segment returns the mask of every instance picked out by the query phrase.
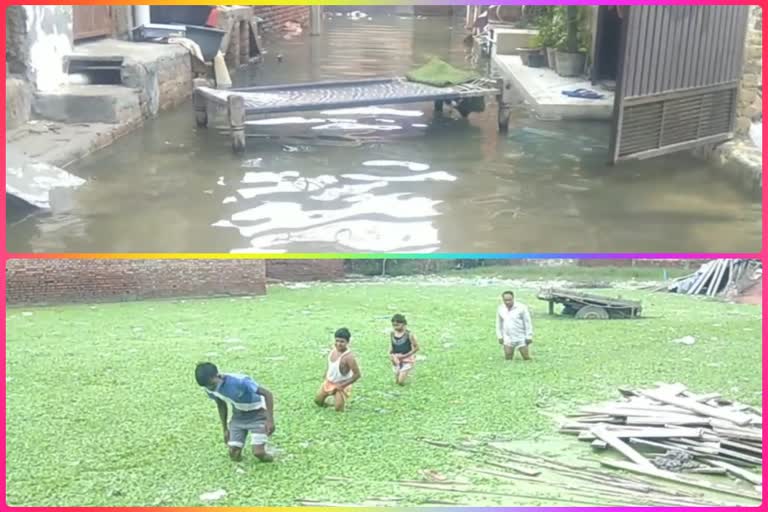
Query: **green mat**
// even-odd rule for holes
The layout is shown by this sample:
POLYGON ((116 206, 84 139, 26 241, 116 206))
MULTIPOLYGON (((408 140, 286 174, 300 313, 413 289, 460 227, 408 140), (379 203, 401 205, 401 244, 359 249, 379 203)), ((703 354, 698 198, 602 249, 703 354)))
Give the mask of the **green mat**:
POLYGON ((410 81, 438 87, 447 87, 462 84, 480 78, 480 75, 474 72, 460 69, 454 67, 439 58, 432 58, 428 63, 406 74, 406 78, 410 81))

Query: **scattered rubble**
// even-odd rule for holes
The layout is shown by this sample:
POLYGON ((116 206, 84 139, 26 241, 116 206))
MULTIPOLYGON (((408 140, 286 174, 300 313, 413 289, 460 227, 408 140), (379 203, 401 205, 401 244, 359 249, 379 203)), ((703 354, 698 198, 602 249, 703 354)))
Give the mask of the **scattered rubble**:
POLYGON ((762 268, 759 260, 741 259, 719 259, 705 262, 695 273, 675 279, 669 284, 661 288, 669 292, 690 295, 703 295, 713 297, 725 296, 731 297, 739 294, 753 285, 755 280, 761 278, 762 268))

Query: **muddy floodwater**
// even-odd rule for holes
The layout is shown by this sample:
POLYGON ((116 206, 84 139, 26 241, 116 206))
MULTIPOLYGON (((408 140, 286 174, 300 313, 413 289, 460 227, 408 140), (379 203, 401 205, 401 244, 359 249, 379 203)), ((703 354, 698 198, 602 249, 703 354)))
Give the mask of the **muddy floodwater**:
MULTIPOLYGON (((213 126, 206 130, 195 129, 191 105, 185 104, 69 169, 88 182, 75 193, 71 210, 25 216, 8 210, 7 249, 16 252, 503 252, 758 252, 761 239, 761 207, 715 170, 685 154, 608 167, 609 123, 537 121, 521 108, 513 113, 508 136, 497 134, 495 106, 466 120, 450 118, 434 120, 431 103, 339 111, 325 111, 262 119, 250 125, 247 152, 234 156, 228 139, 213 126)), ((264 62, 236 74, 236 84, 268 84, 399 75, 435 55, 461 66, 470 66, 470 51, 462 42, 465 33, 460 21, 449 18, 416 19, 377 15, 372 20, 328 19, 323 36, 269 40, 264 62)))

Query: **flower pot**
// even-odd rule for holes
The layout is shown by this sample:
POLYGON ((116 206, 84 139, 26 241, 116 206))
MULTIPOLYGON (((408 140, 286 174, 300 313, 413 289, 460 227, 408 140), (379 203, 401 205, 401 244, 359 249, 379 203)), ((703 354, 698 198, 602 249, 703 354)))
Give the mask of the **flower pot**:
POLYGON ((548 67, 551 69, 556 70, 556 49, 554 48, 546 48, 546 52, 548 64, 548 67))
POLYGON ((586 54, 582 53, 572 53, 557 51, 556 54, 556 71, 560 76, 569 77, 579 76, 584 73, 586 62, 586 54))
POLYGON ((516 50, 519 54, 521 58, 523 65, 527 66, 531 66, 531 56, 541 56, 542 54, 540 48, 517 48, 516 50))
POLYGON ((539 53, 537 54, 530 54, 528 58, 528 66, 534 68, 543 68, 547 67, 547 62, 545 53, 539 53))

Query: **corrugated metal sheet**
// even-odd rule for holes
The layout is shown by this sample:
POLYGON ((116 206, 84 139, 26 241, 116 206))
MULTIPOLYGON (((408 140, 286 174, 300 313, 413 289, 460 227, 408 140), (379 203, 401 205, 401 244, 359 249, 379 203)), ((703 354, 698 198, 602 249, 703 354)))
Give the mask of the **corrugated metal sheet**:
POLYGON ((617 89, 612 152, 614 161, 654 156, 728 138, 733 128, 738 86, 742 71, 749 6, 719 6, 648 6, 630 7, 623 40, 623 60, 617 89))

